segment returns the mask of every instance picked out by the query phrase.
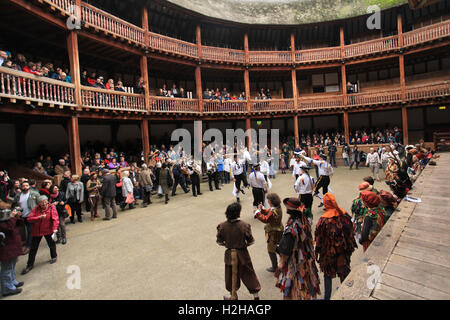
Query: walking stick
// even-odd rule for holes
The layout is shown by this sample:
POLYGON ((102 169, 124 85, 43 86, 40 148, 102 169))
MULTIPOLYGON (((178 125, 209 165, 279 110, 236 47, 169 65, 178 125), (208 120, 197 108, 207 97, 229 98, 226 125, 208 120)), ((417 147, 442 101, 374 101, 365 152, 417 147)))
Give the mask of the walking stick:
POLYGON ((231 300, 238 300, 237 291, 238 271, 238 262, 237 253, 236 249, 232 249, 231 252, 232 273, 232 285, 231 300))

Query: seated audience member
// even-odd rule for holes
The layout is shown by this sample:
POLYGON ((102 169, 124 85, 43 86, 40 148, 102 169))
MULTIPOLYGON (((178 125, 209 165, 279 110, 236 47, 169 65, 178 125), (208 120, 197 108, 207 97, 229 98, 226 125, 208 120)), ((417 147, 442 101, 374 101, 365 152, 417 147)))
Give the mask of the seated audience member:
POLYGON ((91 76, 87 78, 88 84, 88 85, 93 86, 95 85, 97 81, 97 77, 95 72, 94 72, 90 74, 92 75, 91 76))
POLYGON ((81 74, 81 80, 80 78, 81 85, 88 86, 89 86, 87 71, 86 70, 82 70, 84 71, 81 74))
POLYGON ((101 75, 99 78, 98 76, 96 83, 92 86, 100 89, 106 89, 106 88, 103 82, 104 80, 104 79, 101 75))
POLYGON ((105 87, 108 90, 114 90, 114 80, 112 79, 108 79, 108 80, 105 87))
POLYGON ((187 98, 186 91, 185 93, 184 88, 180 88, 179 94, 179 98, 187 98))
POLYGON ((117 83, 117 84, 114 88, 115 91, 125 92, 125 87, 124 89, 122 81, 119 80, 117 83))
POLYGON ((145 94, 145 82, 143 77, 140 77, 136 85, 135 92, 135 93, 140 94, 145 94))

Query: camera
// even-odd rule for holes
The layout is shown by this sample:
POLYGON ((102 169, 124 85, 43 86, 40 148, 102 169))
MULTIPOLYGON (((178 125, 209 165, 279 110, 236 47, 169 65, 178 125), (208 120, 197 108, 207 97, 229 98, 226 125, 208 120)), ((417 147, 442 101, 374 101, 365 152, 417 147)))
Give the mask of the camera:
POLYGON ((0 232, 0 247, 4 247, 6 245, 5 242, 6 237, 4 233, 2 232, 0 232))

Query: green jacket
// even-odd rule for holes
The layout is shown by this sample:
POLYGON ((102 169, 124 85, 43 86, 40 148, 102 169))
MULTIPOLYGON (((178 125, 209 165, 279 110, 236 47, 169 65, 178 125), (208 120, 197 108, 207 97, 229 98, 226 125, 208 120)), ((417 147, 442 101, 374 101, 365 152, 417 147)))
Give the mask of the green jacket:
MULTIPOLYGON (((36 191, 30 188, 29 193, 31 194, 30 195, 27 202, 28 203, 28 207, 31 214, 31 212, 37 205, 37 200, 40 195, 39 192, 36 191)), ((12 207, 20 206, 19 200, 20 202, 20 198, 21 192, 14 197, 14 199, 12 207)), ((27 215, 22 215, 23 218, 27 218, 29 214, 27 215)))

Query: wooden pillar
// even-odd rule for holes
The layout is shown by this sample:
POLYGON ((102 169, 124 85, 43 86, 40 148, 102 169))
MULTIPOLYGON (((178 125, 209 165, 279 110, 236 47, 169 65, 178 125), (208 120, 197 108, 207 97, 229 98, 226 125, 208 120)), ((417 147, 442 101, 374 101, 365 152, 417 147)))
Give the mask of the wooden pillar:
POLYGON ((197 96, 199 103, 199 110, 202 114, 203 110, 203 93, 202 86, 201 67, 198 65, 197 65, 195 70, 195 74, 196 88, 197 96))
POLYGON ((245 91, 247 103, 247 111, 250 112, 251 110, 251 105, 250 101, 251 99, 250 84, 249 75, 249 71, 250 70, 246 69, 244 71, 244 79, 245 91))
POLYGON ((342 90, 344 102, 344 107, 347 107, 348 103, 347 94, 347 85, 346 70, 346 66, 347 65, 343 64, 341 66, 341 72, 342 90))
MULTIPOLYGON (((401 50, 399 56, 399 64, 400 80, 401 92, 402 102, 404 103, 406 99, 406 87, 405 70, 404 55, 402 50, 401 50)), ((402 17, 400 13, 397 16, 398 38, 398 44, 401 49, 403 47, 403 34, 402 17)))
POLYGON ((341 58, 344 58, 345 56, 345 43, 344 30, 342 26, 340 28, 340 40, 341 54, 341 58))
POLYGON ((142 119, 140 127, 141 129, 142 145, 144 157, 144 163, 148 164, 148 161, 150 153, 150 147, 149 128, 149 121, 146 119, 142 119))
POLYGON ((299 130, 298 115, 296 115, 293 117, 294 123, 294 133, 295 141, 295 145, 299 144, 299 130))
POLYGON ((345 141, 348 145, 350 143, 349 139, 350 135, 349 130, 349 115, 348 111, 344 111, 344 118, 343 116, 344 122, 344 127, 345 137, 345 141))
POLYGON ((201 29, 200 25, 197 25, 196 28, 196 39, 198 51, 198 56, 200 61, 202 58, 202 46, 201 33, 201 29))
POLYGON ((250 112, 251 110, 251 102, 250 104, 251 96, 250 87, 249 72, 248 68, 249 60, 249 50, 248 35, 246 32, 244 35, 244 47, 246 62, 247 66, 244 71, 244 79, 245 91, 247 103, 247 111, 250 112))
MULTIPOLYGON (((146 110, 150 110, 150 92, 148 66, 148 59, 146 55, 145 54, 141 56, 140 61, 140 69, 141 75, 144 79, 145 87, 145 102, 146 110)), ((145 43, 146 47, 148 47, 150 43, 149 36, 149 30, 148 11, 146 7, 145 6, 142 10, 142 28, 144 29, 145 37, 145 43)))
POLYGON ((72 82, 75 86, 75 102, 78 106, 78 109, 80 109, 82 105, 81 92, 81 80, 79 59, 78 46, 78 39, 76 31, 70 31, 67 36, 67 46, 69 57, 70 69, 70 73, 72 82))
MULTIPOLYGON (((247 117, 246 120, 246 132, 251 129, 251 119, 247 117)), ((247 147, 250 152, 251 146, 251 135, 250 135, 248 136, 247 137, 247 147)))
POLYGON ((403 138, 403 145, 408 145, 408 121, 407 110, 406 106, 403 106, 402 109, 402 120, 403 138))
POLYGON ((72 173, 81 176, 82 172, 81 157, 80 142, 79 133, 78 116, 72 116, 68 121, 68 127, 69 149, 71 165, 71 169, 72 173))

